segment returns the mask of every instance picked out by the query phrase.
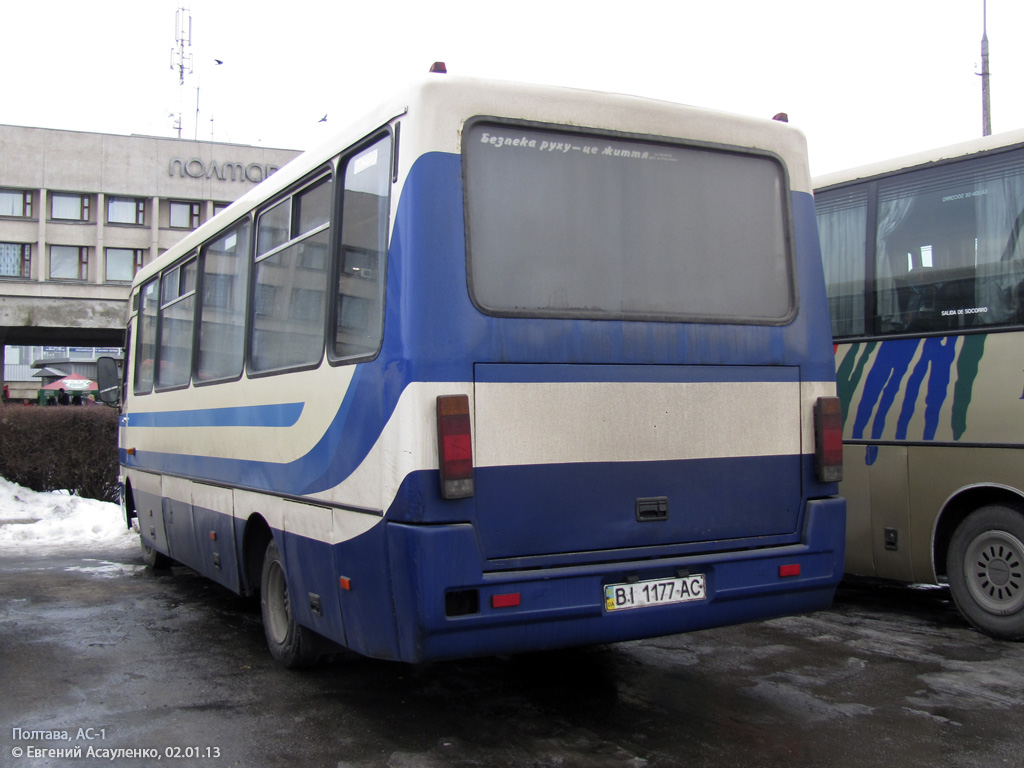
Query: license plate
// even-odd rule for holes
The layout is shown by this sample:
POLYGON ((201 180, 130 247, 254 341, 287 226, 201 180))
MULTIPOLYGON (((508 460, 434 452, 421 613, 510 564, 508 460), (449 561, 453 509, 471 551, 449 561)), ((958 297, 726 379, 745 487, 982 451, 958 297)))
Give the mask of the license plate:
POLYGON ((705 574, 694 574, 689 576, 663 579, 606 585, 604 589, 606 611, 622 610, 702 600, 706 599, 705 582, 705 574))

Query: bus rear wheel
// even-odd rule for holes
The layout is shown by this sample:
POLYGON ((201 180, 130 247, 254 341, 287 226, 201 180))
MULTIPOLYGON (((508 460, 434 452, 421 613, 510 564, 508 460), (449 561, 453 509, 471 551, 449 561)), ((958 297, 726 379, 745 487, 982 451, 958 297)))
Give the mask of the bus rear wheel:
POLYGON ((1024 515, 1012 509, 1001 506, 986 506, 972 513, 958 526, 950 542, 948 564, 950 589, 956 606, 965 618, 978 629, 996 638, 1008 640, 1024 640, 1024 515))
POLYGON ((266 640, 272 656, 287 668, 299 668, 312 665, 319 658, 318 639, 315 633, 294 621, 285 567, 275 541, 271 540, 264 556, 261 580, 261 609, 266 640))

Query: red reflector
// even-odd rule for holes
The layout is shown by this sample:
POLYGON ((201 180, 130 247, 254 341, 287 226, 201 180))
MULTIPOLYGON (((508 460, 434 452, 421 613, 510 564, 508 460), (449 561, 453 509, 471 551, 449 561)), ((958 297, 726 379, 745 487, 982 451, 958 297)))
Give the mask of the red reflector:
POLYGON ((798 563, 779 566, 779 577, 788 577, 799 576, 801 572, 801 565, 798 563))
POLYGON ((439 464, 441 483, 441 496, 446 499, 468 498, 474 494, 471 425, 468 395, 463 395, 437 396, 437 417, 439 464))
POLYGON ((519 606, 521 601, 520 593, 509 593, 507 594, 503 594, 493 595, 491 599, 492 608, 499 608, 519 606))
POLYGON ((216 532, 214 531, 210 531, 209 536, 210 540, 212 541, 216 541, 216 532))
POLYGON ((340 588, 347 591, 351 591, 351 583, 349 578, 345 577, 340 577, 339 582, 340 588))
POLYGON ((822 482, 838 482, 842 480, 842 417, 840 400, 836 397, 819 397, 814 407, 815 447, 815 462, 818 479, 822 482))

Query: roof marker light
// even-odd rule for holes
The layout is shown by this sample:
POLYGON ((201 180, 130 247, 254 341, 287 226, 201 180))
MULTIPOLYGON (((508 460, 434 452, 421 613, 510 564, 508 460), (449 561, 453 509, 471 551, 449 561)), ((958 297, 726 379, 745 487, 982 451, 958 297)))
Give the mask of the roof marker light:
POLYGON ((432 73, 438 73, 443 74, 447 73, 446 63, 442 61, 435 61, 431 66, 429 71, 432 73))

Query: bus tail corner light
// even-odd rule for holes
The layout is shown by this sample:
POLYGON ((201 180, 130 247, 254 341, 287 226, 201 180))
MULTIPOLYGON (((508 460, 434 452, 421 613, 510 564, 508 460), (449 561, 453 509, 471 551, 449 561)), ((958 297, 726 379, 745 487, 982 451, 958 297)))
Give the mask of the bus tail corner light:
POLYGON ((456 499, 472 497, 474 493, 471 427, 468 395, 444 395, 437 397, 437 417, 439 462, 441 486, 441 494, 444 499, 456 499))
POLYGON ((814 407, 815 449, 815 463, 816 471, 819 481, 828 483, 840 482, 843 476, 842 465, 842 421, 840 401, 838 397, 818 397, 814 407))

